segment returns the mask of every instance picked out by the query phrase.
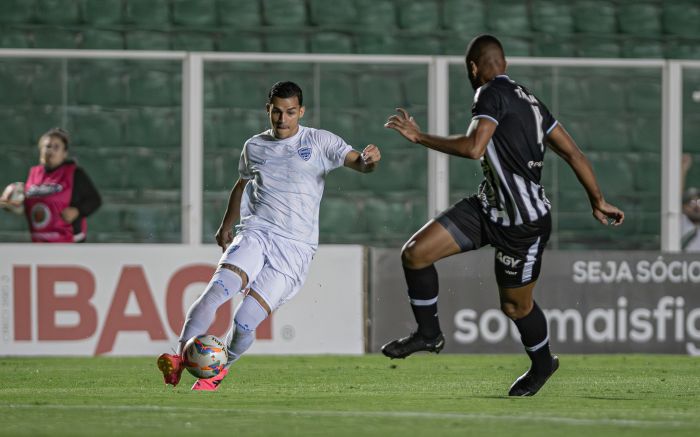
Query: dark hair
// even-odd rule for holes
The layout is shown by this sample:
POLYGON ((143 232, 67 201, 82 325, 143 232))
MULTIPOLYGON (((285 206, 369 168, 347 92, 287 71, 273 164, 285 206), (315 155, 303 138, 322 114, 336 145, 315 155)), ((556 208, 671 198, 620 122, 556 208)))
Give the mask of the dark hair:
POLYGON ((505 56, 502 44, 496 37, 488 34, 483 34, 474 38, 469 44, 466 51, 465 56, 466 63, 473 62, 477 63, 482 56, 495 49, 500 51, 501 56, 505 56))
POLYGON ((270 90, 268 96, 268 103, 272 103, 273 97, 284 98, 290 98, 296 96, 298 99, 300 107, 303 105, 303 96, 301 88, 295 83, 290 81, 284 81, 275 83, 270 90))
POLYGON ((49 130, 40 137, 40 139, 46 137, 55 137, 60 139, 64 144, 66 150, 67 150, 70 142, 70 137, 69 133, 65 130, 59 127, 54 127, 49 130))

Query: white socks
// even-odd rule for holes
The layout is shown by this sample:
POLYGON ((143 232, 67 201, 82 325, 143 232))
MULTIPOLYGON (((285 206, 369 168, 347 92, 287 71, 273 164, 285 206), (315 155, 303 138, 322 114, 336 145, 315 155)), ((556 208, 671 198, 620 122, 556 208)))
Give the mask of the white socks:
POLYGON ((228 345, 229 358, 226 367, 227 368, 241 357, 241 356, 252 344, 255 338, 255 331, 259 324, 267 318, 268 314, 256 299, 250 296, 246 296, 235 313, 233 325, 226 338, 226 342, 228 345))

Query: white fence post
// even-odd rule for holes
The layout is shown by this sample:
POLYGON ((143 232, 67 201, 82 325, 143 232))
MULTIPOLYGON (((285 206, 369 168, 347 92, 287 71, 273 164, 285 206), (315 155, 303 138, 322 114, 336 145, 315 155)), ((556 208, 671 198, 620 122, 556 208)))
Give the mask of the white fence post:
POLYGON ((183 62, 182 81, 182 119, 181 194, 182 209, 181 214, 181 222, 182 244, 201 244, 202 223, 203 171, 203 62, 202 56, 192 53, 188 53, 183 62))
MULTIPOLYGON (((429 65, 428 78, 428 131, 433 134, 444 136, 449 135, 449 59, 445 57, 433 57, 429 65)), ((449 206, 449 155, 432 150, 428 150, 428 171, 427 175, 428 185, 427 199, 428 209, 428 219, 432 218, 449 206)))

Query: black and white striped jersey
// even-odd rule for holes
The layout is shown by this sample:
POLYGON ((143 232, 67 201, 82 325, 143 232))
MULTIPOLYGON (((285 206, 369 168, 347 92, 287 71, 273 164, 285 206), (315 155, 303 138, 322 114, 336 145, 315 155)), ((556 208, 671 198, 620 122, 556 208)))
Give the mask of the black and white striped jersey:
POLYGON ((512 226, 535 221, 549 213, 550 204, 540 183, 545 151, 544 138, 556 126, 557 122, 544 104, 524 87, 518 84, 505 75, 500 75, 476 90, 472 110, 473 118, 487 118, 499 124, 487 146, 485 154, 481 159, 482 170, 485 178, 479 188, 478 194, 483 210, 492 222, 504 226, 512 226))

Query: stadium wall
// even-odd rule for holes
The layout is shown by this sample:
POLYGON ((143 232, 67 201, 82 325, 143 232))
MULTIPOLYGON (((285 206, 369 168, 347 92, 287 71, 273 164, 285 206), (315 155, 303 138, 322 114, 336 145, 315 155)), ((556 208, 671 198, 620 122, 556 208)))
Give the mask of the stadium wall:
MULTIPOLYGON (((546 251, 535 296, 548 318, 552 348, 555 352, 574 353, 668 353, 700 355, 700 260, 697 256, 651 252, 568 252, 546 251)), ((492 248, 474 253, 466 253, 441 261, 436 265, 440 276, 439 312, 443 331, 447 340, 444 352, 461 353, 496 353, 519 352, 523 349, 516 328, 500 311, 493 266, 495 261, 492 248)), ((388 340, 407 334, 415 325, 406 296, 404 279, 397 250, 371 249, 370 254, 370 315, 372 322, 370 349, 375 352, 388 340)))
MULTIPOLYGON (((186 310, 202 291, 211 277, 221 251, 217 246, 152 245, 9 245, 0 245, 0 355, 153 355, 170 350, 176 343, 186 310)), ((304 288, 293 300, 281 308, 258 329, 256 342, 249 352, 256 354, 360 354, 365 351, 364 266, 365 251, 362 246, 342 246, 328 245, 319 248, 304 288)), ((220 308, 210 332, 221 336, 228 330, 238 298, 220 308)))

